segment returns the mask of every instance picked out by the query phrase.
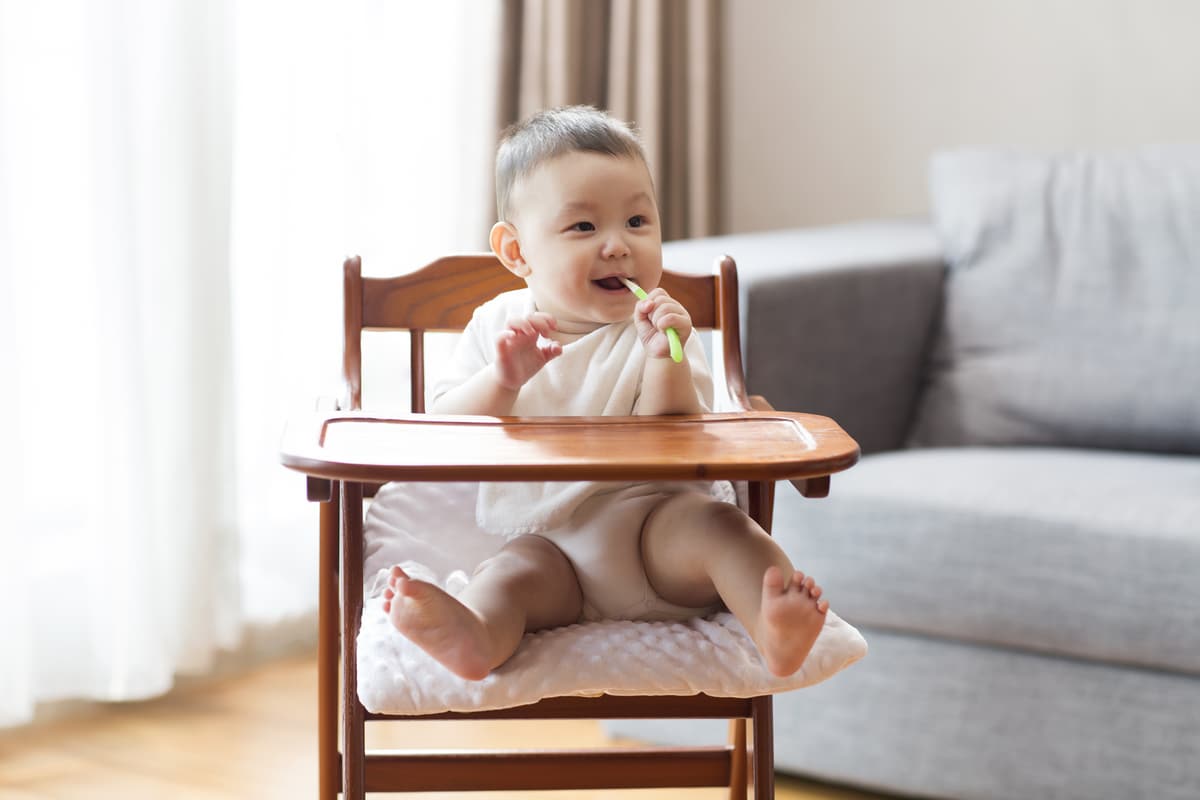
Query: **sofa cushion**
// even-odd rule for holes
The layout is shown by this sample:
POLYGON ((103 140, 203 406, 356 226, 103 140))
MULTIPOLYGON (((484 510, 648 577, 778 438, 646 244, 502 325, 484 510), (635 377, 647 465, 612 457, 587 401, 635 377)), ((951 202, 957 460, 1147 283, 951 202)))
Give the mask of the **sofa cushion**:
MULTIPOLYGON (((1196 759, 1196 743, 1200 741, 1200 688, 1195 677, 1079 661, 906 635, 877 629, 863 629, 872 651, 859 666, 808 690, 773 697, 775 764, 782 771, 879 790, 886 797, 1023 800, 1195 800, 1200 797, 1200 759, 1196 759)), ((720 745, 728 739, 724 720, 608 720, 603 725, 611 735, 673 745, 720 745)))
POLYGON ((943 318, 930 361, 928 382, 910 441, 916 445, 1009 444, 1066 445, 1173 452, 1200 452, 1200 146, 1176 146, 1102 155, 1075 154, 1050 157, 971 151, 942 154, 931 163, 931 198, 934 225, 942 241, 949 267, 943 318))
POLYGON ((1200 579, 1200 460, 1192 457, 1044 448, 934 448, 866 456, 854 469, 834 477, 829 498, 808 501, 789 489, 777 493, 773 532, 797 565, 822 583, 833 608, 852 624, 1200 674, 1200 579))

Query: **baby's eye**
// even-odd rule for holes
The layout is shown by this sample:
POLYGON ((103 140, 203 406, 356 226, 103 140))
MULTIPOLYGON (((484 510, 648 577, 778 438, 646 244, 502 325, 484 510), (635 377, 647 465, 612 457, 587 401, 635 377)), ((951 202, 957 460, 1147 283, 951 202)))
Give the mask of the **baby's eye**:
POLYGON ((641 215, 635 215, 629 219, 628 223, 629 227, 636 228, 642 227, 647 221, 645 217, 641 215))
POLYGON ((571 230, 583 232, 590 232, 595 230, 595 227, 593 223, 585 221, 580 221, 571 226, 571 230))

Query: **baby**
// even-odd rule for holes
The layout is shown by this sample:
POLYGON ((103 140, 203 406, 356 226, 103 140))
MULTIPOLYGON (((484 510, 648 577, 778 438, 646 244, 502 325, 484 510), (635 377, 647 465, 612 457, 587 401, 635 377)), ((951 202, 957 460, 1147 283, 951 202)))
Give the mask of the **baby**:
MULTIPOLYGON (((476 309, 443 380, 434 387, 431 412, 499 416, 681 414, 709 411, 712 380, 687 310, 658 286, 662 272, 661 229, 654 189, 641 145, 630 127, 593 108, 572 106, 539 113, 509 130, 497 150, 498 219, 490 234, 491 247, 504 266, 525 281, 527 289, 503 294, 476 309), (668 328, 674 328, 685 347, 680 364, 669 358, 668 328), (629 277, 649 292, 641 302, 620 281, 629 277)), ((392 566, 382 605, 397 629, 456 675, 480 680, 513 655, 525 633, 593 618, 680 619, 727 607, 742 623, 772 674, 787 676, 799 669, 821 630, 828 606, 814 580, 797 571, 776 542, 741 509, 715 496, 712 483, 598 483, 482 484, 477 515, 482 526, 508 539, 497 554, 483 562, 457 598, 392 566)))

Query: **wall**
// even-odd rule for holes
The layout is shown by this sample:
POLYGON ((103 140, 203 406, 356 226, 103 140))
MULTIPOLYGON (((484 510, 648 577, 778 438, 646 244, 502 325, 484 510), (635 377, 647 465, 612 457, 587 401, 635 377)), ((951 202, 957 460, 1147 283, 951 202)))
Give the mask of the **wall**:
POLYGON ((726 163, 729 197, 724 213, 725 230, 738 232, 926 212, 924 167, 931 152, 952 146, 991 145, 1036 149, 1093 148, 1147 142, 1200 140, 1200 3, 1185 0, 727 0, 725 23, 726 163))

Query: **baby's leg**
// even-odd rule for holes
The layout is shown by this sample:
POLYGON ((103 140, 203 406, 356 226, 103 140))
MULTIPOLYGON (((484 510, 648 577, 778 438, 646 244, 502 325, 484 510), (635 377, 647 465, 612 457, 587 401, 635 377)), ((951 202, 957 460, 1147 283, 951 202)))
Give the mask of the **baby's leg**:
POLYGON ((524 632, 568 624, 579 618, 583 601, 573 566, 550 540, 535 536, 522 536, 507 543, 501 551, 481 564, 469 584, 457 598, 430 583, 409 578, 399 566, 393 567, 382 604, 395 628, 455 674, 471 680, 480 680, 515 653, 524 632))
POLYGON ((822 628, 829 603, 820 599, 821 588, 794 568, 785 553, 769 535, 739 508, 695 492, 671 496, 649 516, 643 532, 642 549, 647 576, 656 592, 666 600, 684 606, 705 606, 720 599, 746 628, 772 674, 788 676, 800 668, 822 628))

